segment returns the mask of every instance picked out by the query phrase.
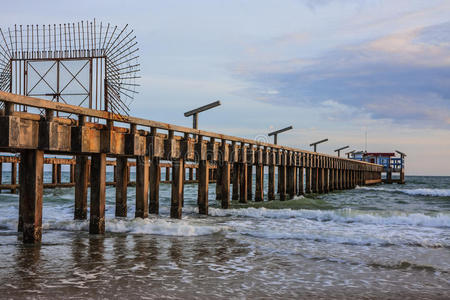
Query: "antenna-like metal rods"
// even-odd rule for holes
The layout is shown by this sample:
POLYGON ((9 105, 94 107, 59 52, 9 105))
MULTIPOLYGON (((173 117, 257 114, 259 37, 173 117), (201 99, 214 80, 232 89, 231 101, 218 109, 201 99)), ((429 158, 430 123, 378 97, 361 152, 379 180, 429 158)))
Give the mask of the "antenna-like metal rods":
POLYGON ((282 129, 272 132, 269 133, 268 136, 274 136, 274 143, 276 146, 277 142, 277 138, 278 134, 292 129, 294 128, 291 126, 287 126, 289 127, 286 127, 282 129))
POLYGON ((194 129, 198 129, 198 113, 208 110, 221 105, 221 103, 220 101, 216 101, 211 103, 192 110, 184 113, 185 118, 186 117, 193 116, 193 127, 194 129))
POLYGON ((321 140, 310 144, 310 146, 314 147, 314 152, 318 152, 316 151, 317 149, 317 145, 321 143, 329 141, 328 140, 328 138, 321 140))
POLYGON ((340 157, 340 151, 345 149, 349 148, 348 144, 347 146, 342 147, 338 149, 334 150, 334 152, 338 152, 338 157, 340 157))

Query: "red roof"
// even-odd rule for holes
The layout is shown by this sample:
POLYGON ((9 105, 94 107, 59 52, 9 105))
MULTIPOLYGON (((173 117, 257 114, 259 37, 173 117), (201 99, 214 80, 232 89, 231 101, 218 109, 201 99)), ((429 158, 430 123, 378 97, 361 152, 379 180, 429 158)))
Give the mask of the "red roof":
POLYGON ((367 153, 363 155, 366 156, 374 156, 389 157, 395 156, 395 153, 367 153))

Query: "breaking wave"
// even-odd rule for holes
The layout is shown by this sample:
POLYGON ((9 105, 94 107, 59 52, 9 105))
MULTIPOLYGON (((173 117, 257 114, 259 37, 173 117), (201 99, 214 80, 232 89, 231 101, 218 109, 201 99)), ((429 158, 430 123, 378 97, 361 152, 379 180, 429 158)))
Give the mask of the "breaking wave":
POLYGON ((357 187, 357 189, 370 190, 377 191, 398 192, 413 196, 417 195, 424 196, 429 196, 446 197, 450 197, 450 189, 433 189, 429 188, 411 189, 389 189, 381 187, 357 187))
POLYGON ((265 218, 287 219, 288 218, 302 218, 322 222, 357 223, 385 225, 405 225, 431 227, 441 227, 450 228, 450 214, 439 213, 434 215, 427 215, 420 213, 407 213, 385 214, 376 212, 372 213, 349 209, 335 210, 309 210, 275 209, 257 208, 235 209, 220 209, 210 208, 210 215, 215 216, 233 216, 242 217, 265 218))

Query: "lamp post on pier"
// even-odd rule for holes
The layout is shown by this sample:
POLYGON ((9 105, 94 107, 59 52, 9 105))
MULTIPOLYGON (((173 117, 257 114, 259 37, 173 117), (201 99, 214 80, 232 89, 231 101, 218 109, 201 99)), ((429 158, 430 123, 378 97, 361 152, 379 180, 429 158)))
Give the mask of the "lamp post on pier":
POLYGON ((334 151, 334 152, 338 152, 338 157, 340 157, 340 153, 342 149, 343 150, 349 148, 348 144, 347 146, 342 147, 335 150, 334 151))
POLYGON ((321 140, 310 144, 311 147, 314 147, 314 152, 318 152, 316 151, 317 149, 317 145, 321 143, 327 142, 328 140, 328 138, 321 140))
POLYGON ((277 137, 279 133, 281 133, 285 132, 289 130, 291 130, 294 128, 291 126, 287 126, 289 127, 286 127, 282 129, 272 132, 269 133, 268 136, 274 136, 274 144, 277 145, 277 137))
POLYGON ((189 111, 184 113, 185 118, 186 117, 193 116, 193 127, 194 129, 198 129, 198 115, 199 113, 213 108, 221 105, 221 103, 220 101, 216 101, 211 103, 200 107, 189 111))

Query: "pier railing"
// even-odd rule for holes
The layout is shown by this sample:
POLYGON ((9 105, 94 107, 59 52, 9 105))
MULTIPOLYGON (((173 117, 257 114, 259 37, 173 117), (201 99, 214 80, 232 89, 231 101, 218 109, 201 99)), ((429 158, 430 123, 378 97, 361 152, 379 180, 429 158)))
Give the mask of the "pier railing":
POLYGON ((116 159, 116 216, 127 216, 127 211, 128 159, 136 160, 136 217, 146 218, 149 213, 159 214, 159 192, 161 161, 170 161, 172 190, 171 195, 171 218, 181 218, 186 162, 195 162, 198 181, 198 201, 199 213, 208 214, 208 187, 211 165, 216 167, 216 198, 223 208, 229 208, 231 198, 244 203, 252 199, 256 201, 274 200, 277 193, 280 200, 290 199, 297 195, 326 192, 380 182, 383 166, 264 142, 117 114, 3 92, 0 92, 0 99, 4 108, 0 121, 0 152, 20 152, 19 182, 20 186, 19 229, 24 232, 24 241, 39 241, 41 237, 42 199, 44 154, 75 155, 75 219, 87 218, 87 189, 89 180, 91 190, 90 233, 103 233, 105 225, 104 217, 107 156, 116 159), (40 109, 42 114, 15 111, 15 105, 40 109), (264 167, 268 168, 268 191, 264 191, 264 167), (55 116, 56 112, 70 114, 73 118, 55 116), (252 187, 253 173, 256 177, 255 191, 252 187), (275 172, 277 168, 277 192, 275 192, 275 172), (115 125, 125 124, 128 128, 115 125), (87 122, 92 119, 98 122, 87 122))

